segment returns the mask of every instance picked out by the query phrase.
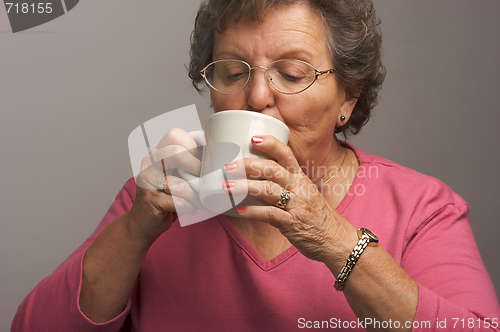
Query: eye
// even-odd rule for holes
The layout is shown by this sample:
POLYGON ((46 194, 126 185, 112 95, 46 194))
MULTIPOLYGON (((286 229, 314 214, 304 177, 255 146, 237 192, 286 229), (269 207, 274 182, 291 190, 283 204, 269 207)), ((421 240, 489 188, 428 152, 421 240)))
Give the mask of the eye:
POLYGON ((284 83, 293 84, 301 84, 309 80, 309 67, 301 62, 295 61, 283 60, 285 61, 278 61, 273 65, 270 73, 272 76, 276 76, 276 78, 284 83))
POLYGON ((240 66, 228 66, 228 67, 224 69, 223 74, 222 76, 225 82, 229 84, 230 83, 237 82, 241 80, 246 80, 248 73, 248 69, 244 67, 240 66))
POLYGON ((300 70, 297 70, 297 68, 282 68, 278 73, 280 78, 288 82, 293 83, 297 83, 302 81, 307 78, 307 74, 300 70))
POLYGON ((230 74, 228 73, 226 77, 227 80, 237 80, 241 78, 246 74, 242 72, 237 72, 239 73, 230 74))
POLYGON ((303 76, 305 75, 297 74, 294 73, 294 74, 282 72, 279 72, 280 77, 287 81, 292 82, 298 82, 305 77, 303 76))

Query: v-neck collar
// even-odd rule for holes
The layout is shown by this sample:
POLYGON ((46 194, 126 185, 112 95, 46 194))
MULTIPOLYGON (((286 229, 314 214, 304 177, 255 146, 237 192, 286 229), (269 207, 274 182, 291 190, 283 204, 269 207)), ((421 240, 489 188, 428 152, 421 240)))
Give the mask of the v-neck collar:
MULTIPOLYGON (((223 215, 218 215, 217 218, 236 243, 258 267, 265 271, 271 270, 277 267, 299 252, 293 245, 277 256, 269 261, 266 261, 250 242, 245 238, 227 216, 223 215)), ((348 207, 357 194, 356 191, 359 186, 362 186, 363 178, 359 176, 359 169, 347 193, 338 206, 336 210, 342 215, 348 207)), ((366 163, 367 163, 366 156, 363 152, 346 142, 340 142, 353 151, 358 159, 361 167, 366 163)))
POLYGON ((266 261, 250 242, 246 239, 226 215, 218 215, 217 217, 220 222, 236 243, 248 256, 255 264, 263 270, 266 271, 272 270, 283 263, 294 255, 298 253, 298 249, 293 246, 291 246, 283 252, 274 258, 268 261, 266 261))
POLYGON ((358 191, 361 190, 365 190, 363 183, 365 177, 359 176, 361 167, 366 167, 367 159, 367 155, 362 151, 358 149, 352 145, 344 141, 340 141, 341 145, 342 145, 352 150, 356 156, 359 162, 359 167, 354 179, 349 188, 347 193, 339 204, 336 209, 339 214, 343 215, 346 210, 354 198, 356 196, 360 194, 358 191))

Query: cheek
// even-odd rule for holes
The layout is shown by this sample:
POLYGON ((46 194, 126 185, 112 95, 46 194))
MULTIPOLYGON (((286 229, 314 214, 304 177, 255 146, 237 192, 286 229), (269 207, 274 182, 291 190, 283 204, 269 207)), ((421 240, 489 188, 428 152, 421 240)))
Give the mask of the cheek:
POLYGON ((325 128, 334 128, 335 124, 335 110, 338 106, 335 101, 327 97, 323 94, 307 94, 298 99, 294 100, 287 111, 281 111, 287 123, 288 122, 292 130, 294 129, 304 133, 306 132, 314 136, 314 133, 325 131, 325 128))
POLYGON ((215 112, 219 111, 223 109, 223 107, 222 103, 224 99, 219 97, 218 94, 215 93, 211 91, 210 95, 211 103, 215 112))
POLYGON ((283 100, 279 105, 280 113, 284 120, 291 128, 302 128, 307 126, 311 119, 315 117, 316 111, 318 105, 317 101, 306 94, 298 94, 294 96, 286 96, 287 98, 283 100))
POLYGON ((232 95, 226 95, 215 92, 211 92, 211 100, 214 111, 216 112, 224 110, 234 110, 245 109, 244 94, 240 93, 242 92, 232 95))

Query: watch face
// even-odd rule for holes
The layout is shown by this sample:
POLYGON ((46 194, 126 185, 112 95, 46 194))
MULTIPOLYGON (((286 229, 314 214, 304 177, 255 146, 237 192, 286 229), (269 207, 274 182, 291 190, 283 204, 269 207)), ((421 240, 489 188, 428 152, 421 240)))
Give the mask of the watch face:
POLYGON ((378 238, 374 233, 369 230, 365 228, 364 229, 365 233, 369 236, 370 240, 370 242, 376 242, 376 243, 378 242, 378 238))

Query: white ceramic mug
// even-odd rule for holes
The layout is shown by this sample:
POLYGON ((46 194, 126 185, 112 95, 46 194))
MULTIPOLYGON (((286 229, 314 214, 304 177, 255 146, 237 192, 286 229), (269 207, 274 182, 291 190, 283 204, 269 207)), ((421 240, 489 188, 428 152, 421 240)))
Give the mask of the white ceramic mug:
MULTIPOLYGON (((289 136, 289 129, 284 123, 272 117, 257 112, 238 110, 219 111, 208 118, 205 132, 201 131, 189 133, 199 145, 204 145, 200 178, 178 168, 179 173, 200 196, 201 203, 208 209, 214 212, 238 217, 237 207, 247 205, 265 205, 265 202, 249 196, 245 193, 236 195, 225 192, 222 188, 222 182, 238 179, 229 175, 225 171, 224 165, 245 158, 272 159, 269 155, 254 148, 251 143, 251 138, 256 135, 272 135, 285 144, 287 144, 289 136)), ((244 175, 244 171, 239 173, 244 175)))

